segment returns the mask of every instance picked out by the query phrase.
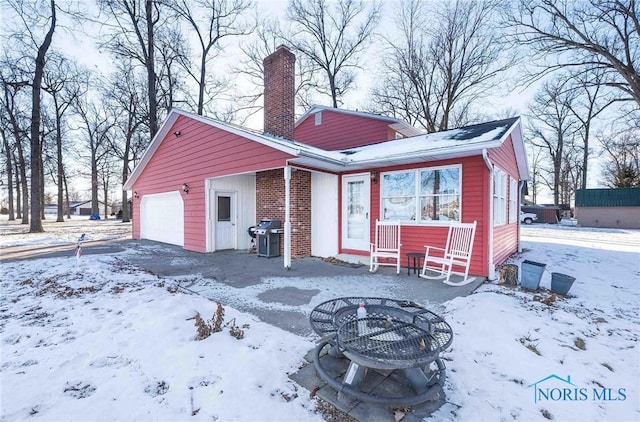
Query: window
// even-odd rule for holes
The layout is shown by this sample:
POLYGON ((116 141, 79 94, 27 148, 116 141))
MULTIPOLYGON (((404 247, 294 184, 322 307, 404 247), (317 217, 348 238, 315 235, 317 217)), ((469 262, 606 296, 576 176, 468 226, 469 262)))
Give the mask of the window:
POLYGON ((218 210, 217 221, 222 222, 227 222, 231 221, 231 197, 225 196, 218 196, 218 210))
POLYGON ((496 168, 494 171, 494 194, 493 199, 494 225, 501 225, 506 223, 506 209, 507 205, 506 201, 507 185, 507 174, 501 170, 496 168))
POLYGON ((518 181, 515 179, 510 177, 509 205, 509 223, 513 223, 518 221, 518 208, 519 210, 518 203, 518 181))
POLYGON ((396 131, 395 134, 395 138, 396 140, 401 139, 405 138, 404 137, 401 133, 396 131))
POLYGON ((321 111, 314 113, 315 123, 316 126, 321 125, 322 121, 322 113, 321 111))
POLYGON ((434 221, 460 221, 461 209, 461 166, 449 166, 448 167, 420 169, 382 174, 381 215, 383 220, 390 220, 413 221, 420 223, 428 223, 434 221))

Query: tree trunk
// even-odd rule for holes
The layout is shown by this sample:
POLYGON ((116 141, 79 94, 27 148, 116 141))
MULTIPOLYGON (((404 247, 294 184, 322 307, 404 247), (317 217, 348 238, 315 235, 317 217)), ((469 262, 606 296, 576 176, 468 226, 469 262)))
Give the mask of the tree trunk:
POLYGON ((206 74, 206 52, 202 54, 200 70, 199 91, 198 103, 197 114, 199 115, 203 115, 203 110, 204 98, 205 88, 206 80, 205 82, 206 74))
POLYGON ((31 213, 30 233, 43 232, 41 216, 42 205, 41 200, 41 187, 39 182, 42 172, 41 147, 40 140, 41 100, 40 95, 45 63, 45 56, 51 44, 56 22, 56 11, 55 0, 50 0, 51 12, 51 24, 49 29, 42 44, 39 48, 36 60, 32 92, 31 137, 31 204, 30 215, 31 213))
POLYGON ((57 169, 57 222, 64 222, 64 201, 63 176, 64 172, 63 165, 62 144, 61 121, 61 117, 57 110, 59 110, 57 102, 57 98, 54 97, 54 101, 56 106, 56 135, 57 169))
POLYGON ((18 166, 17 160, 15 160, 15 171, 16 179, 15 184, 16 194, 16 219, 22 219, 22 206, 21 197, 22 199, 21 192, 21 183, 20 170, 18 166))
POLYGON ((158 129, 157 110, 156 79, 154 60, 154 41, 153 6, 154 0, 146 0, 145 9, 146 15, 147 33, 148 55, 146 64, 148 80, 149 117, 150 138, 152 139, 155 135, 158 129))
POLYGON ((584 126, 584 146, 582 164, 582 176, 580 186, 581 189, 586 189, 587 185, 588 168, 589 148, 590 126, 590 119, 584 126))
POLYGON ((108 183, 105 182, 103 187, 104 201, 104 211, 105 219, 108 219, 109 215, 108 210, 108 183))
POLYGON ((91 214, 99 214, 98 201, 98 177, 97 160, 95 151, 92 151, 91 158, 91 214))
POLYGON ((40 159, 40 177, 39 181, 40 185, 40 216, 41 220, 45 220, 44 210, 45 202, 45 182, 44 171, 43 156, 44 134, 40 144, 41 148, 39 155, 40 159))
POLYGON ((4 146, 6 155, 6 164, 8 195, 8 221, 15 221, 13 187, 13 173, 12 152, 8 140, 4 131, 2 132, 3 142, 4 146))
MULTIPOLYGON (((122 222, 130 222, 130 216, 128 200, 128 194, 126 190, 122 190, 122 222)), ((127 181, 128 177, 129 156, 130 150, 130 140, 128 140, 125 146, 125 150, 123 162, 123 167, 122 180, 124 184, 127 181)))
POLYGON ((66 198, 66 208, 67 218, 70 219, 71 217, 70 207, 69 194, 68 186, 67 181, 66 174, 63 174, 64 189, 66 198))
MULTIPOLYGON (((18 156, 18 162, 17 164, 19 169, 20 181, 19 185, 17 189, 18 197, 20 197, 20 193, 22 193, 21 210, 22 215, 22 219, 21 224, 29 224, 29 200, 28 187, 26 173, 26 162, 22 145, 19 135, 17 136, 18 156)), ((20 209, 17 213, 20 214, 20 209)))

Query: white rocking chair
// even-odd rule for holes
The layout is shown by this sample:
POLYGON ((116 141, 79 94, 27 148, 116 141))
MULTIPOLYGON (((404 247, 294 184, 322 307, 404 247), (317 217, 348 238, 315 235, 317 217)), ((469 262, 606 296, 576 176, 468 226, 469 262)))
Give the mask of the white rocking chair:
POLYGON ((431 279, 445 278, 444 283, 453 286, 460 286, 465 285, 473 281, 475 277, 468 278, 477 221, 471 223, 464 223, 454 222, 450 223, 445 249, 433 246, 425 245, 426 250, 423 268, 420 277, 431 279), (452 274, 463 276, 464 280, 457 282, 451 282, 450 278, 452 274), (464 269, 462 271, 454 271, 453 266, 464 269), (431 275, 427 274, 428 271, 436 275, 431 275))
POLYGON ((370 272, 376 272, 379 266, 395 266, 399 275, 400 271, 400 223, 395 221, 380 221, 376 220, 375 243, 370 243, 370 272), (383 258, 382 262, 378 259, 383 258))

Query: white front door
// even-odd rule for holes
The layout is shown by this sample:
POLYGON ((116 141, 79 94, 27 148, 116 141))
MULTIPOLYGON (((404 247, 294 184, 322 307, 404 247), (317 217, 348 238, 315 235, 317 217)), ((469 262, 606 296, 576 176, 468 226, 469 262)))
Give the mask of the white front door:
POLYGON ((368 173, 361 175, 344 176, 342 184, 342 247, 346 249, 363 250, 369 250, 370 234, 370 177, 368 173))
POLYGON ((222 192, 216 191, 215 196, 214 220, 215 222, 215 250, 236 249, 236 192, 222 192))

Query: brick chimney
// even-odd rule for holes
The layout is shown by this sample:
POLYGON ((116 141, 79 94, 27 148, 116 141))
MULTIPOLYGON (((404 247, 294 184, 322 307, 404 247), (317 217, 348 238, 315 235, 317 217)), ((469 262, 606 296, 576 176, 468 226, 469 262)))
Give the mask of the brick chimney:
POLYGON ((285 45, 280 45, 274 52, 263 60, 264 72, 264 132, 273 135, 293 140, 295 119, 295 56, 285 45))

